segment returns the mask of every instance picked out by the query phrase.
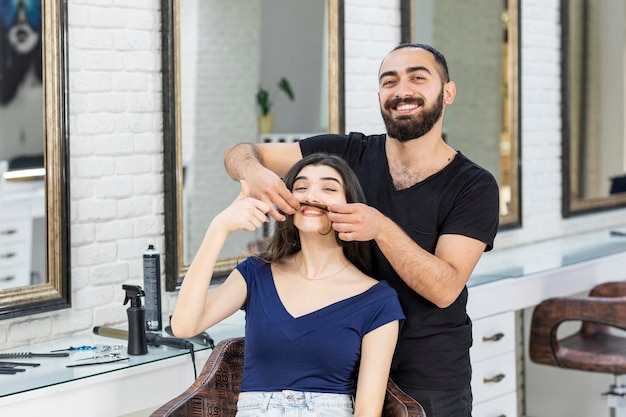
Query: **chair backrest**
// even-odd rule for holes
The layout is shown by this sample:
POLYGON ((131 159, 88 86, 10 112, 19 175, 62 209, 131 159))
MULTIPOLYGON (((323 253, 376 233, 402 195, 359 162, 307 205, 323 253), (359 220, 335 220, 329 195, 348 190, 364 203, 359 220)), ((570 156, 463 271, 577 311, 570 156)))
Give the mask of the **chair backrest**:
POLYGON ((168 402, 153 413, 151 417, 200 417, 204 416, 219 417, 234 417, 237 410, 237 401, 243 373, 244 338, 230 338, 222 341, 215 347, 197 379, 184 393, 168 402))
POLYGON ((592 289, 588 296, 556 297, 545 300, 535 307, 531 320, 529 344, 529 356, 532 361, 539 364, 588 371, 618 374, 626 374, 626 339, 612 332, 616 329, 626 330, 626 281, 602 283, 592 289), (558 337, 559 326, 566 322, 582 322, 580 330, 568 336, 558 337))
MULTIPOLYGON (((219 342, 213 351, 195 382, 183 393, 165 404, 154 412, 150 417, 234 417, 237 410, 237 401, 243 374, 244 337, 226 339, 219 342)), ((426 417, 422 406, 398 388, 393 382, 389 379, 382 417, 426 417)))

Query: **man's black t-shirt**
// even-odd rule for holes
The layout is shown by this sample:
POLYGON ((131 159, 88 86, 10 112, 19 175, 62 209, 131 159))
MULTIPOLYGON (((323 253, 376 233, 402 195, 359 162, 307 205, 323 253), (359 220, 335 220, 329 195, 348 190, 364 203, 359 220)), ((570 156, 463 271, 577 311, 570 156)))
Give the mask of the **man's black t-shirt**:
MULTIPOLYGON (((385 150, 386 134, 367 136, 360 133, 352 133, 347 136, 330 134, 322 135, 299 141, 303 156, 318 152, 338 154, 345 159, 356 173, 364 190, 367 202, 396 223, 421 247, 434 254, 439 236, 446 234, 460 234, 485 242, 488 250, 492 249, 499 218, 499 195, 497 183, 491 174, 458 152, 454 159, 442 170, 407 189, 396 190, 392 182, 385 150)), ((391 378, 402 388, 442 390, 467 388, 471 378, 469 352, 472 342, 471 321, 466 312, 468 292, 466 286, 452 305, 442 310, 415 292, 400 278, 375 244, 373 244, 374 263, 373 274, 375 278, 387 280, 397 291, 407 319, 402 326, 392 365, 391 378)))

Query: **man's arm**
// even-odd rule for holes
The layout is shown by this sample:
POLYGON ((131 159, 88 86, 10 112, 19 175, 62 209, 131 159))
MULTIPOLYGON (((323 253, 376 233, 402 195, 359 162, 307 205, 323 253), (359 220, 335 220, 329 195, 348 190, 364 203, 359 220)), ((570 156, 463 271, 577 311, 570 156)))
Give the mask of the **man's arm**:
POLYGON ((452 304, 462 291, 486 246, 484 242, 461 235, 444 234, 439 238, 434 255, 423 249, 408 236, 397 224, 374 208, 363 204, 330 205, 329 217, 342 240, 349 241, 363 241, 374 240, 395 271, 413 290, 439 307, 444 308, 452 304))
POLYGON ((298 142, 293 143, 267 143, 263 144, 241 143, 227 148, 224 155, 224 162, 226 170, 230 177, 236 180, 244 179, 250 186, 251 195, 256 198, 270 205, 269 215, 278 221, 284 221, 285 217, 278 210, 288 214, 293 214, 299 207, 299 203, 285 186, 281 178, 285 175, 294 164, 303 157, 298 142))
POLYGON ((451 305, 458 297, 469 279, 471 273, 487 245, 483 242, 466 236, 449 234, 440 236, 435 251, 434 255, 423 249, 416 243, 394 223, 390 219, 386 219, 386 223, 391 223, 383 227, 375 240, 383 254, 406 284, 419 294, 441 308, 445 308, 451 305))

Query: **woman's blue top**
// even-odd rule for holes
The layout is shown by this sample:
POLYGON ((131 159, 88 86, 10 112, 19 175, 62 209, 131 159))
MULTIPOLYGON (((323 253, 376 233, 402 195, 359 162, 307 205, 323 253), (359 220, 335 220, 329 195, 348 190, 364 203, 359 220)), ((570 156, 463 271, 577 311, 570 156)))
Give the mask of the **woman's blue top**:
POLYGON ((244 370, 241 391, 274 391, 289 390, 347 394, 355 394, 362 339, 367 333, 394 320, 403 320, 404 316, 396 292, 384 281, 379 282, 366 291, 297 318, 290 315, 280 300, 275 286, 270 264, 250 256, 236 267, 247 283, 247 301, 243 308, 246 314, 245 335, 244 370))

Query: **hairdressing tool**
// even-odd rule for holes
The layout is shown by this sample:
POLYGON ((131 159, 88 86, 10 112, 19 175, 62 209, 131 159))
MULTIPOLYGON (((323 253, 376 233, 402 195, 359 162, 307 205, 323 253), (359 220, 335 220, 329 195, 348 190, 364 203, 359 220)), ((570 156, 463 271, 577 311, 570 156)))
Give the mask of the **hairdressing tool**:
POLYGON ((19 372, 23 372, 26 370, 21 367, 36 367, 41 365, 38 363, 22 363, 18 362, 0 361, 0 374, 15 374, 19 372))
POLYGON ((77 361, 88 360, 96 360, 104 358, 109 358, 116 359, 121 358, 121 353, 117 352, 113 352, 109 353, 99 353, 94 356, 90 357, 77 359, 77 361))
POLYGON ((0 371, 13 371, 8 373, 12 373, 19 372, 24 372, 25 370, 26 369, 15 367, 17 366, 11 365, 0 365, 0 371))
MULTIPOLYGON (((190 341, 184 339, 173 337, 164 337, 152 332, 146 332, 146 337, 148 345, 157 347, 162 345, 165 346, 193 351, 194 347, 190 341)), ((121 339, 126 340, 128 336, 128 331, 124 330, 104 327, 98 326, 93 327, 93 333, 97 335, 121 339)))
POLYGON ((21 358, 42 357, 65 357, 69 356, 69 352, 42 353, 24 352, 13 352, 11 353, 0 353, 0 359, 17 359, 21 358))
POLYGON ((38 363, 17 362, 4 361, 0 361, 0 367, 13 367, 17 366, 24 367, 37 367, 41 365, 38 363))
MULTIPOLYGON (((197 377, 197 373, 195 363, 194 347, 193 343, 187 340, 174 337, 164 337, 152 332, 146 332, 145 335, 148 345, 156 347, 163 345, 175 348, 189 350, 193 365, 194 375, 194 381, 197 377)), ((94 334, 98 335, 126 340, 128 339, 128 331, 119 329, 96 326, 92 329, 94 334)))
POLYGON ((94 350, 98 348, 95 346, 82 346, 76 347, 70 346, 69 348, 63 349, 52 350, 51 352, 55 352, 72 351, 73 351, 94 350))
POLYGON ((128 357, 124 357, 122 358, 117 358, 105 361, 98 361, 87 363, 82 363, 66 365, 66 367, 70 368, 73 367, 78 367, 95 365, 106 364, 122 361, 130 359, 128 357))
POLYGON ((0 374, 15 374, 19 372, 23 372, 24 370, 25 369, 13 368, 0 368, 0 374))
MULTIPOLYGON (((197 335, 190 338, 185 339, 187 340, 210 347, 212 350, 215 346, 214 341, 207 332, 202 332, 197 335)), ((166 326, 164 330, 170 335, 175 336, 170 326, 166 326)))

